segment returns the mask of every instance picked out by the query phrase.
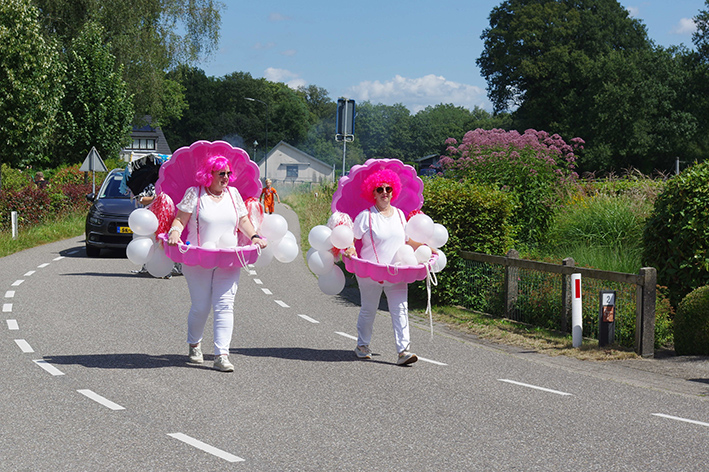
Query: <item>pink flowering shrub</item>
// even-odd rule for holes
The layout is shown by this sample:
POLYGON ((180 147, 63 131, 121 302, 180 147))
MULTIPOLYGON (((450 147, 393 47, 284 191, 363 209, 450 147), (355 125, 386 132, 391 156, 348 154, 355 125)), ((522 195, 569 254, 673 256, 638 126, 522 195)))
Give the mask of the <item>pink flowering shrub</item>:
POLYGON ((440 162, 446 177, 477 182, 495 186, 501 190, 513 193, 518 201, 512 220, 517 229, 518 240, 530 244, 540 242, 548 227, 560 200, 561 192, 579 177, 575 171, 577 158, 576 151, 583 148, 584 141, 580 138, 574 138, 569 145, 559 135, 531 129, 522 134, 516 131, 475 129, 466 133, 460 145, 454 138, 447 139, 447 155, 441 157, 440 162))

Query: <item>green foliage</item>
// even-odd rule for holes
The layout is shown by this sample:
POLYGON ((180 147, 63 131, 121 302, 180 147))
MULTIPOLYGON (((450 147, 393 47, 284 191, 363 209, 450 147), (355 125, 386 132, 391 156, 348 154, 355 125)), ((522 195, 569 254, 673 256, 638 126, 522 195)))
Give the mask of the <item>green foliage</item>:
POLYGON ((50 142, 56 127, 56 118, 63 92, 62 78, 64 71, 56 43, 43 35, 38 19, 38 13, 29 0, 4 0, 0 5, 0 95, 0 137, 4 163, 17 168, 46 162, 50 142))
POLYGON ((669 288, 671 305, 676 306, 683 297, 693 290, 705 284, 709 277, 709 163, 694 164, 677 176, 668 181, 664 190, 658 197, 651 215, 644 228, 643 240, 644 248, 643 258, 646 264, 658 268, 658 283, 669 288))
POLYGON ((103 158, 118 157, 121 148, 129 144, 133 111, 131 99, 127 94, 126 85, 121 76, 121 66, 116 67, 115 58, 110 52, 110 44, 103 43, 103 29, 95 23, 88 22, 71 44, 68 54, 68 65, 67 76, 71 78, 67 83, 61 114, 61 132, 57 140, 55 158, 60 161, 52 164, 76 162, 86 156, 94 145, 103 158))
POLYGON ((0 181, 2 185, 2 191, 18 191, 24 187, 33 184, 32 175, 26 172, 11 167, 4 163, 0 166, 1 170, 0 181))
MULTIPOLYGON (((505 253, 512 245, 514 231, 510 221, 514 205, 514 198, 509 194, 484 185, 471 182, 463 182, 437 177, 425 179, 423 212, 430 216, 434 221, 445 226, 449 233, 449 240, 442 250, 447 256, 447 267, 437 275, 439 284, 433 292, 434 303, 453 304, 461 304, 471 292, 464 282, 467 276, 463 260, 459 255, 460 250, 500 255, 505 253)), ((426 293, 422 288, 418 294, 426 293)))
POLYGON ((709 286, 701 286, 691 292, 683 298, 678 307, 674 322, 674 341, 675 351, 677 355, 709 355, 709 286))

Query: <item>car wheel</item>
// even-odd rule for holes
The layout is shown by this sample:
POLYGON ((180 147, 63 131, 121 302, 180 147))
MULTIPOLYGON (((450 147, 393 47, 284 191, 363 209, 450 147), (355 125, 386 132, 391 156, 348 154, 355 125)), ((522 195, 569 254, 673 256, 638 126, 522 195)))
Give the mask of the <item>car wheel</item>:
POLYGON ((87 244, 85 247, 87 256, 92 258, 99 257, 101 249, 93 246, 91 246, 87 244))

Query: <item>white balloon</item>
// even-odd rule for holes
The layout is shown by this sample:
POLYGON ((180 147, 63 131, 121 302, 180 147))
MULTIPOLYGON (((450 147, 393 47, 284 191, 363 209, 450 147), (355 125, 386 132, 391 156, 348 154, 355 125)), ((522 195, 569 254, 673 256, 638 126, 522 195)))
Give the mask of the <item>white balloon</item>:
POLYGON ((153 212, 145 208, 140 208, 133 211, 129 216, 128 223, 130 228, 135 234, 148 236, 157 230, 159 223, 157 217, 153 212))
POLYGON ((260 230, 262 234, 270 243, 274 243, 282 239, 288 230, 288 226, 287 222, 283 216, 276 214, 266 214, 264 217, 260 230))
POLYGON ((253 265, 256 267, 264 267, 271 263, 274 257, 273 249, 270 244, 266 247, 261 249, 261 253, 256 261, 253 265))
POLYGON ((437 273, 438 272, 442 271, 445 267, 447 263, 447 259, 443 251, 439 250, 438 251, 438 258, 434 264, 432 268, 432 271, 437 273))
POLYGON ((345 249, 349 247, 353 244, 354 238, 353 230, 345 225, 339 225, 332 229, 330 239, 333 246, 339 249, 345 249))
POLYGON ((312 254, 318 250, 312 247, 307 251, 305 258, 306 262, 307 262, 312 254))
POLYGON ((135 233, 133 233, 132 239, 137 239, 144 238, 151 239, 154 243, 156 240, 156 236, 155 234, 145 235, 139 235, 135 233))
POLYGON ((291 239, 294 243, 298 244, 298 242, 295 236, 291 231, 287 231, 283 237, 282 239, 291 239))
POLYGON ((318 275, 322 275, 326 274, 331 271, 334 264, 334 257, 332 253, 328 250, 324 251, 316 251, 307 259, 308 266, 312 272, 318 275))
POLYGON ((219 239, 216 245, 217 248, 233 248, 237 246, 237 236, 230 232, 225 232, 219 239))
POLYGON ((401 265, 413 265, 407 262, 415 261, 414 251, 413 247, 407 244, 403 244, 397 251, 394 258, 394 263, 398 263, 401 265))
POLYGON ((273 249, 273 254, 275 258, 279 261, 283 263, 289 263, 293 261, 297 256, 299 251, 298 246, 294 240, 284 237, 277 243, 273 249))
POLYGON ((128 259, 133 263, 139 265, 145 264, 152 256, 155 244, 150 238, 138 238, 131 241, 126 248, 126 254, 128 259))
POLYGON ((407 222, 406 229, 406 234, 415 241, 422 243, 428 241, 431 237, 433 233, 433 220, 427 215, 421 213, 415 215, 407 222))
POLYGON ((416 249, 414 254, 416 259, 418 263, 425 263, 431 258, 432 252, 431 248, 425 245, 421 245, 416 249))
POLYGON ((321 275, 318 280, 318 285, 322 292, 328 295, 335 295, 341 292, 345 285, 345 276, 339 266, 334 266, 329 272, 324 275, 321 275))
POLYGON ((445 245, 449 238, 449 234, 446 227, 438 223, 434 223, 433 228, 433 233, 431 237, 426 242, 430 246, 437 249, 445 245))
POLYGON ((332 231, 327 226, 321 225, 317 225, 310 230, 308 238, 310 245, 320 251, 325 251, 329 250, 332 246, 330 239, 332 231))
POLYGON ((146 268, 151 275, 155 277, 161 278, 171 274, 174 263, 166 254, 164 250, 158 247, 157 246, 152 256, 146 263, 146 268))

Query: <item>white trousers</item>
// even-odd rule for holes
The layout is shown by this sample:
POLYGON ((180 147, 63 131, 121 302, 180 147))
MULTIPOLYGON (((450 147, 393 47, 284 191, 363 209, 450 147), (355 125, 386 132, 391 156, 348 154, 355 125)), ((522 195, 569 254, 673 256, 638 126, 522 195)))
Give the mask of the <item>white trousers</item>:
POLYGON ((183 265, 182 270, 187 282, 191 299, 191 306, 188 318, 188 343, 193 344, 202 342, 204 330, 210 311, 213 311, 213 324, 214 352, 215 356, 228 354, 234 326, 234 301, 238 286, 241 268, 216 268, 208 269, 198 266, 191 266, 183 265))
POLYGON ((362 278, 357 276, 361 297, 361 307, 357 321, 358 345, 369 345, 371 341, 373 326, 380 300, 382 291, 386 294, 394 332, 397 354, 408 349, 410 343, 408 309, 408 283, 393 284, 388 282, 381 284, 369 278, 362 278))

